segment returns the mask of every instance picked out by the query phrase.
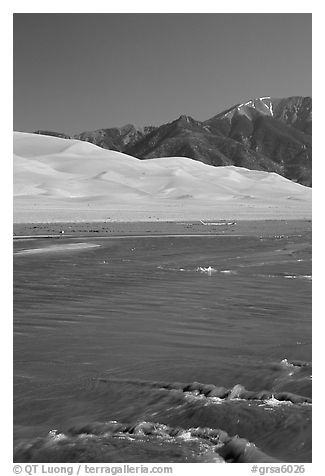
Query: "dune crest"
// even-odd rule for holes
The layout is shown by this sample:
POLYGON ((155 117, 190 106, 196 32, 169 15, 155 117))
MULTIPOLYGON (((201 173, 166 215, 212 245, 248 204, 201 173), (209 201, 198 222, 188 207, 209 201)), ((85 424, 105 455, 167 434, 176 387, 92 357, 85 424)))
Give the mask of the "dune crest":
POLYGON ((252 170, 233 166, 213 167, 188 158, 174 157, 141 160, 122 153, 104 149, 82 141, 18 132, 14 132, 14 222, 94 221, 111 219, 125 221, 155 220, 234 219, 311 219, 311 189, 293 182, 274 173, 252 170))

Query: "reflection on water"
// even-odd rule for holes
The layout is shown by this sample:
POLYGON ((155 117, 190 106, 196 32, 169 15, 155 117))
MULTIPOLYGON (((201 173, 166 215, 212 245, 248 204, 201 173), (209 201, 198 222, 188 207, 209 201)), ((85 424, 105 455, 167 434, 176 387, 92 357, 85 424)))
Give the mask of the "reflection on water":
POLYGON ((183 443, 181 438, 155 434, 140 438, 127 434, 127 439, 110 436, 109 445, 101 433, 87 454, 82 434, 77 437, 71 429, 81 425, 113 421, 133 425, 143 421, 185 429, 197 427, 222 430, 232 436, 236 434, 253 442, 266 453, 286 461, 311 461, 311 406, 300 399, 274 398, 274 394, 290 394, 300 397, 311 397, 311 255, 310 236, 287 236, 280 240, 240 236, 203 237, 159 237, 112 239, 77 239, 73 238, 43 239, 15 242, 14 269, 14 435, 17 461, 55 460, 96 461, 213 461, 210 442, 194 441, 193 446, 183 443), (26 456, 21 447, 37 437, 44 437, 45 453, 26 456), (222 398, 208 394, 214 387, 230 391, 222 398), (243 388, 259 398, 249 398, 250 393, 231 393, 231 389, 243 388), (202 387, 187 388, 195 383, 202 387))

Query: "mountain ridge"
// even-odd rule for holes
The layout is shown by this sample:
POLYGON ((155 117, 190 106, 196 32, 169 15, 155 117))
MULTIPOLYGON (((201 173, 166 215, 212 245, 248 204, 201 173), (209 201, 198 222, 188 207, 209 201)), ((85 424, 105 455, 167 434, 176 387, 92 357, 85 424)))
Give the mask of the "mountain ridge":
POLYGON ((231 107, 204 121, 199 121, 187 115, 180 115, 177 119, 159 126, 147 126, 138 128, 131 124, 120 127, 95 130, 69 136, 63 133, 57 133, 50 131, 34 131, 38 134, 76 139, 92 143, 100 147, 121 152, 144 160, 162 157, 184 156, 214 166, 233 165, 250 169, 274 172, 302 185, 312 186, 312 97, 293 96, 286 98, 272 98, 266 96, 249 100, 231 107))

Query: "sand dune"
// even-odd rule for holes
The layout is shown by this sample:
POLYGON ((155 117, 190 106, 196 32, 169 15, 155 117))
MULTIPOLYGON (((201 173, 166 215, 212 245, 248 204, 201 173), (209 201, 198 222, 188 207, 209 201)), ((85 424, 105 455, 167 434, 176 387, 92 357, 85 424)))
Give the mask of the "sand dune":
POLYGON ((90 143, 54 137, 14 132, 14 222, 91 221, 111 219, 129 221, 140 220, 229 219, 270 219, 311 218, 311 189, 292 182, 274 173, 255 171, 233 166, 225 167, 213 167, 191 159, 180 157, 141 160, 118 152, 102 149, 90 143))
POLYGON ((16 255, 21 255, 40 254, 57 252, 68 251, 79 251, 85 249, 93 248, 95 247, 99 247, 100 245, 92 243, 72 243, 66 244, 67 243, 63 244, 46 246, 42 248, 31 248, 20 250, 13 253, 16 255))

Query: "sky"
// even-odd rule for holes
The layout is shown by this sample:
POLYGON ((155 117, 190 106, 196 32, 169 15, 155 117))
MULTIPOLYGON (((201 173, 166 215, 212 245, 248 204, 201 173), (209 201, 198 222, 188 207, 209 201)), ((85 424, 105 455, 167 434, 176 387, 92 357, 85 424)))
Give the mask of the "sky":
POLYGON ((312 15, 308 13, 235 13, 231 14, 215 13, 146 14, 140 13, 61 13, 14 13, 13 70, 13 102, 14 130, 30 132, 40 129, 74 134, 101 128, 117 127, 130 123, 140 126, 157 125, 172 121, 184 113, 198 120, 205 120, 234 105, 261 96, 279 97, 312 95, 312 15))

